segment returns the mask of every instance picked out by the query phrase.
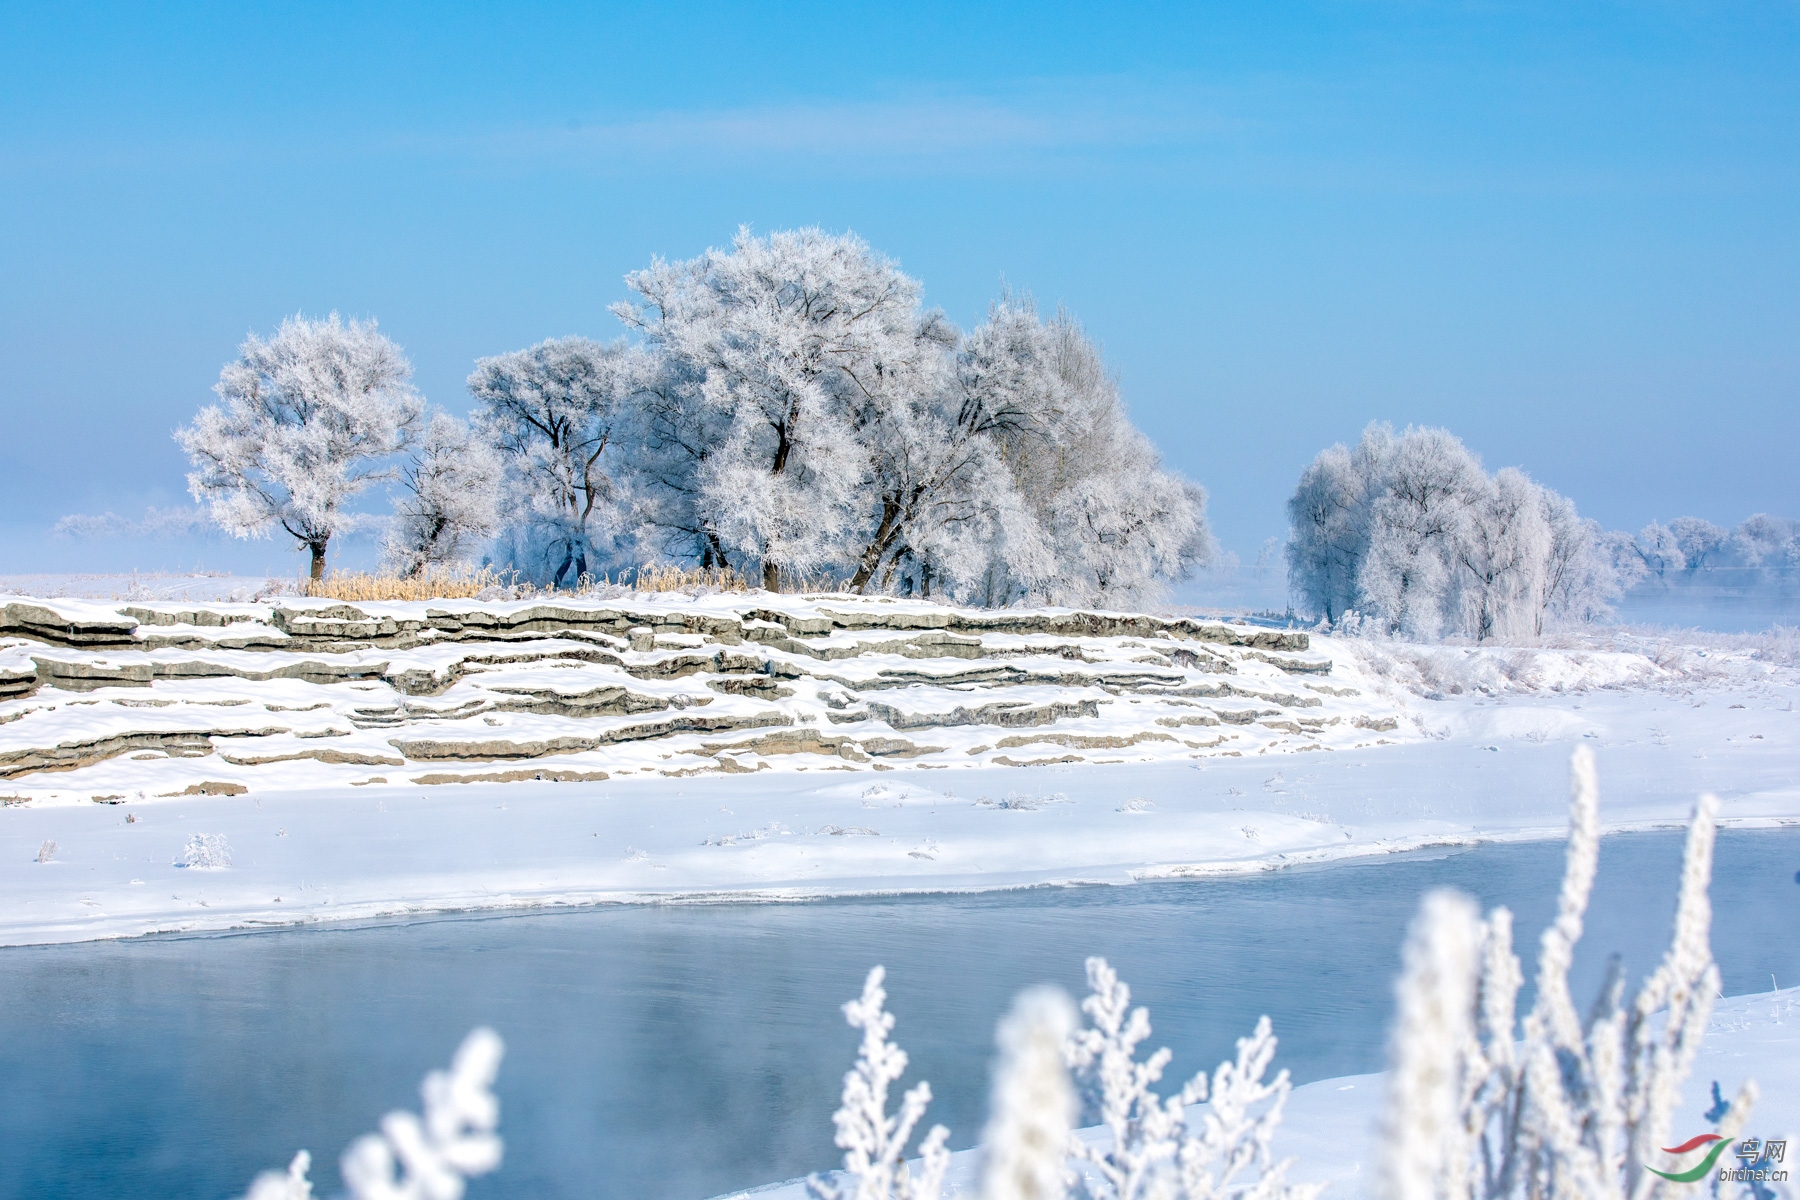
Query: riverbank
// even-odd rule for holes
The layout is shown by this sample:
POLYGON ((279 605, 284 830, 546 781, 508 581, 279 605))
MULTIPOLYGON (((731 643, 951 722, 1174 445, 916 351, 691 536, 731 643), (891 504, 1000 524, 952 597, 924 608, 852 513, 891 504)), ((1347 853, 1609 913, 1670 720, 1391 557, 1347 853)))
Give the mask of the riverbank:
POLYGON ((1603 824, 1609 832, 1680 824, 1700 791, 1717 791, 1725 828, 1800 822, 1800 687, 1764 680, 1688 691, 1629 689, 1452 696, 1415 702, 1416 741, 1297 754, 1007 769, 902 768, 874 775, 771 770, 746 775, 367 789, 346 786, 97 805, 25 805, 0 811, 0 945, 19 945, 177 931, 268 927, 447 911, 630 902, 766 900, 1208 877, 1444 845, 1563 836, 1568 753, 1575 743, 1593 746, 1601 767, 1603 824))

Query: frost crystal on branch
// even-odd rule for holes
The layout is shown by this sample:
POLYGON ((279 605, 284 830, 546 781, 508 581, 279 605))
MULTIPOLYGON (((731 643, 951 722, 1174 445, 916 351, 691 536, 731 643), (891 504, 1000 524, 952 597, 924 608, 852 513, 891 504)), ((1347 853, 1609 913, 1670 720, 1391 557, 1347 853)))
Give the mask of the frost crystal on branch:
POLYGON ((307 1177, 311 1162, 310 1154, 303 1149, 296 1154, 285 1172, 266 1171, 260 1174, 252 1184, 243 1200, 313 1200, 312 1185, 307 1177))
POLYGON ((1463 1120, 1462 1075, 1458 1067, 1474 1037, 1473 1010, 1481 927, 1474 904, 1456 892, 1441 890, 1428 895, 1408 937, 1397 998, 1396 1028, 1402 1032, 1394 1044, 1382 1167, 1384 1192, 1392 1200, 1462 1200, 1467 1194, 1468 1133, 1463 1120))
POLYGON ((449 1072, 432 1071, 422 1083, 423 1119, 407 1111, 395 1111, 382 1119, 380 1134, 365 1135, 350 1146, 341 1158, 341 1172, 354 1200, 461 1200, 466 1178, 495 1170, 502 1158, 502 1140, 495 1134, 500 1108, 491 1091, 503 1051, 501 1040, 493 1031, 483 1028, 473 1031, 458 1049, 449 1072))
MULTIPOLYGON (((1384 1137, 1384 1189, 1390 1200, 1427 1196, 1479 1200, 1638 1200, 1677 1193, 1649 1168, 1663 1168, 1680 1083, 1691 1069, 1720 983, 1709 945, 1710 905, 1708 898, 1716 800, 1706 795, 1695 808, 1685 850, 1671 944, 1658 968, 1627 1003, 1618 964, 1585 1019, 1577 1012, 1566 980, 1595 876, 1599 847, 1598 794, 1592 755, 1583 747, 1573 755, 1570 836, 1557 916, 1541 938, 1535 1005, 1515 1029, 1515 1005, 1523 974, 1511 948, 1511 915, 1501 908, 1479 923, 1471 902, 1447 893, 1433 894, 1415 925, 1400 991, 1384 1137)), ((1747 1081, 1720 1127, 1741 1127, 1757 1094, 1747 1081)))
POLYGON ((1067 1044, 1075 1025, 1074 1007, 1060 990, 1037 987, 1021 994, 997 1030, 1000 1057, 994 1076, 990 1118, 982 1136, 982 1200, 1059 1200, 1067 1194, 1069 1171, 1067 1161, 1077 1104, 1065 1062, 1067 1044))
POLYGON ((888 1040, 896 1019, 885 1011, 884 969, 878 965, 867 975, 861 997, 842 1006, 848 1023, 863 1033, 857 1061, 845 1077, 841 1105, 833 1117, 837 1146, 845 1151, 844 1170, 851 1186, 813 1176, 808 1181, 808 1192, 819 1200, 937 1200, 949 1156, 946 1146, 948 1129, 934 1125, 920 1145, 921 1163, 915 1177, 904 1162, 905 1149, 932 1096, 929 1084, 922 1081, 904 1094, 898 1114, 887 1114, 889 1088, 905 1073, 907 1054, 888 1040))
POLYGON ((1092 1200, 1216 1200, 1310 1200, 1318 1188, 1286 1183, 1287 1162, 1271 1162, 1270 1148, 1290 1086, 1286 1070, 1267 1083, 1263 1078, 1277 1048, 1267 1016, 1261 1019, 1251 1037, 1239 1039, 1235 1059, 1218 1065, 1210 1082, 1203 1071, 1171 1097, 1159 1097, 1153 1089, 1172 1055, 1166 1047, 1139 1062, 1136 1049, 1151 1032, 1146 1008, 1130 1008, 1130 991, 1103 958, 1087 961, 1090 994, 1081 1004, 1091 1024, 1071 1035, 1067 1056, 1086 1105, 1110 1134, 1110 1143, 1103 1149, 1072 1138, 1071 1155, 1090 1169, 1079 1178, 1082 1192, 1092 1200), (1205 1103, 1205 1109, 1189 1115, 1188 1106, 1205 1103), (1239 1182, 1246 1170, 1254 1170, 1255 1178, 1239 1182))
MULTIPOLYGON (((504 1051, 500 1037, 488 1028, 477 1028, 466 1037, 454 1056, 450 1071, 431 1071, 422 1083, 423 1117, 399 1110, 382 1119, 382 1133, 363 1136, 350 1146, 339 1163, 352 1200, 462 1200, 468 1178, 488 1173, 500 1165, 503 1146, 497 1132, 500 1105, 491 1090, 504 1051)), ((294 1157, 286 1173, 265 1172, 258 1176, 243 1200, 311 1200, 310 1155, 303 1150, 294 1157)))

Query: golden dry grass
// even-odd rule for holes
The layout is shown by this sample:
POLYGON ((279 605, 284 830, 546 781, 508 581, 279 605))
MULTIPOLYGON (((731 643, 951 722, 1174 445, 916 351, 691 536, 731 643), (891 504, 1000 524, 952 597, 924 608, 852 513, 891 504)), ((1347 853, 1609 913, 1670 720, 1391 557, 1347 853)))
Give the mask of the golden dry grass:
POLYGON ((493 588, 512 590, 518 588, 513 572, 501 573, 485 567, 479 569, 431 568, 411 577, 359 572, 333 572, 320 580, 302 579, 295 590, 303 596, 347 601, 398 601, 473 598, 493 588))
POLYGON ((716 568, 685 567, 670 565, 653 565, 640 567, 620 575, 620 584, 640 592, 694 592, 704 589, 727 592, 745 592, 751 590, 751 583, 740 573, 732 567, 716 568), (624 584, 628 575, 632 582, 624 584))

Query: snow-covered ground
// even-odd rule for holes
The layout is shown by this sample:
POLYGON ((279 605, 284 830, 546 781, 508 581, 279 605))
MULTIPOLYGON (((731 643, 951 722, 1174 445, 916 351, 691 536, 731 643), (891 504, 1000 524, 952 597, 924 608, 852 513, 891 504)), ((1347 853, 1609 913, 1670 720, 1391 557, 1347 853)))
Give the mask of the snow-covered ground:
POLYGON ((1413 709, 1431 736, 1391 745, 1300 754, 956 770, 904 768, 878 774, 769 771, 748 775, 368 789, 344 786, 95 805, 23 805, 0 810, 0 944, 74 940, 168 930, 348 919, 434 910, 675 898, 772 898, 1198 876, 1485 839, 1561 837, 1566 821, 1566 768, 1572 744, 1592 745, 1600 759, 1605 827, 1613 830, 1678 824, 1702 789, 1720 793, 1725 826, 1800 821, 1800 735, 1794 683, 1766 681, 1681 694, 1629 689, 1418 701, 1413 709), (230 867, 183 866, 189 847, 201 835, 224 839, 230 867))
POLYGON ((751 595, 599 602, 552 608, 533 602, 347 606, 287 601, 204 608, 9 601, 4 655, 17 694, 0 702, 0 759, 13 800, 0 815, 0 945, 477 908, 671 899, 772 898, 1199 877, 1448 843, 1561 836, 1569 748, 1587 743, 1599 754, 1608 830, 1679 823, 1701 790, 1720 793, 1725 825, 1800 821, 1800 676, 1783 646, 1752 643, 1677 648, 1631 640, 1530 650, 1412 647, 1177 620, 1044 612, 966 613, 936 605, 751 595))
POLYGON ((17 574, 0 575, 0 594, 44 598, 71 598, 103 600, 214 602, 244 602, 279 591, 282 582, 260 575, 251 576, 219 572, 172 573, 172 572, 17 574))

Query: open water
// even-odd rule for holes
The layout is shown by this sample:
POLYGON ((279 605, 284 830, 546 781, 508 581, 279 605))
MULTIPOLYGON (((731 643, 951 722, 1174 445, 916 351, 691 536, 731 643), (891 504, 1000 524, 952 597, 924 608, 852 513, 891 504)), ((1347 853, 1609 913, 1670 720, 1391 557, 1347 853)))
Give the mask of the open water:
MULTIPOLYGON (((1214 1065, 1267 1012, 1282 1043, 1279 1058, 1299 1082, 1381 1068, 1400 942, 1422 892, 1449 884, 1515 911, 1527 974, 1561 876, 1562 844, 1531 842, 1199 882, 789 904, 627 907, 220 936, 172 937, 0 951, 0 1195, 75 1199, 239 1196, 258 1169, 283 1167, 298 1147, 312 1150, 319 1195, 337 1194, 336 1155, 391 1108, 418 1108, 417 1084, 475 1024, 493 1025, 508 1043, 499 1085, 507 1159, 469 1198, 693 1200, 837 1165, 829 1118, 856 1042, 838 1010, 872 964, 885 964, 897 1039, 936 1094, 929 1119, 950 1125, 955 1147, 972 1145, 982 1124, 993 1024, 1020 987, 1049 980, 1080 994, 1085 956, 1106 955, 1151 1011, 1155 1039, 1176 1051, 1168 1081, 1214 1065)), ((1715 950, 1729 995, 1800 982, 1800 831, 1722 833, 1715 866, 1715 950)), ((1621 952, 1635 979, 1654 965, 1668 939, 1681 835, 1654 833, 1609 837, 1575 982, 1580 1003, 1598 986, 1607 951, 1621 952)))

